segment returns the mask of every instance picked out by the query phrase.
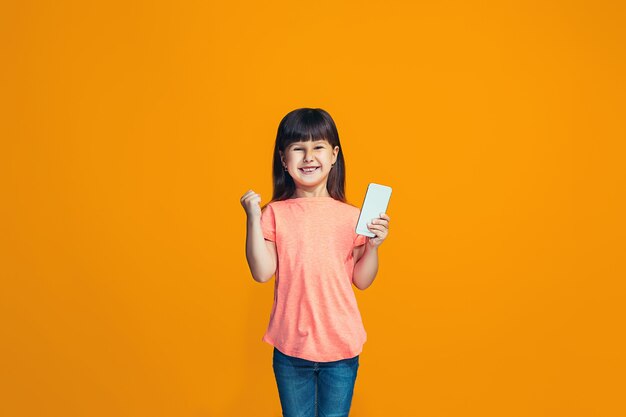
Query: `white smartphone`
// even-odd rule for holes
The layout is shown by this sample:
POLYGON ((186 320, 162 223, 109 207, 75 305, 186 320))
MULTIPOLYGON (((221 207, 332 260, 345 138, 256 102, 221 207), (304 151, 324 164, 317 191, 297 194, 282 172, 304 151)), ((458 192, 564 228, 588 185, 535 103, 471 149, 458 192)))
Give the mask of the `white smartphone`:
POLYGON ((384 185, 373 183, 369 183, 356 227, 356 233, 370 237, 375 237, 376 235, 368 229, 367 225, 372 219, 380 217, 380 213, 386 213, 387 207, 391 196, 392 188, 384 185))

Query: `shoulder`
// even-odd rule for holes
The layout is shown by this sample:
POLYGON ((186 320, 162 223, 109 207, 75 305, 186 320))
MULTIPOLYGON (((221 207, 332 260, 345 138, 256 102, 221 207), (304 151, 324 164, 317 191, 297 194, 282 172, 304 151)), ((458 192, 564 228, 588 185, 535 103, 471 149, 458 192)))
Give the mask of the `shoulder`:
POLYGON ((285 209, 285 204, 281 201, 271 201, 261 208, 262 216, 268 216, 274 218, 284 217, 286 213, 285 209))
POLYGON ((274 211, 274 209, 280 206, 281 201, 270 201, 262 207, 262 211, 274 211))
POLYGON ((261 210, 262 214, 269 213, 273 211, 273 203, 270 202, 261 207, 261 210))
POLYGON ((354 216, 358 216, 360 212, 360 208, 348 202, 344 202, 338 201, 337 202, 342 211, 347 215, 354 216))
POLYGON ((262 209, 261 210, 261 220, 264 221, 269 221, 273 223, 276 216, 275 207, 275 205, 271 202, 260 208, 262 209))

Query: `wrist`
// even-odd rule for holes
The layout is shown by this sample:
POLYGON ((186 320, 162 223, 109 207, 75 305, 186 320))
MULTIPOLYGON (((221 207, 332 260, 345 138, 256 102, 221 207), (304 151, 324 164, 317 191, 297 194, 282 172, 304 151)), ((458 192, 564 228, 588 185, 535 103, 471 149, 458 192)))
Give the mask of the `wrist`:
POLYGON ((378 249, 379 245, 376 245, 368 241, 366 247, 365 252, 378 251, 378 249))
POLYGON ((253 215, 255 216, 248 216, 247 218, 247 222, 248 226, 253 226, 261 223, 261 217, 259 216, 253 215))

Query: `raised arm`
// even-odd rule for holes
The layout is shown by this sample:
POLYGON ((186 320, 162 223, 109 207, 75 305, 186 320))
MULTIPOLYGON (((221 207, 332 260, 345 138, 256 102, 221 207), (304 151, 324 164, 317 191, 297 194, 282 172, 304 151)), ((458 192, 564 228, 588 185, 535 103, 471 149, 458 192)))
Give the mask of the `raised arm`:
POLYGON ((267 282, 275 273, 277 265, 277 257, 275 243, 264 238, 261 222, 262 214, 260 206, 260 195, 249 189, 241 198, 240 201, 246 213, 247 219, 246 246, 246 256, 249 267, 254 280, 261 283, 267 282))
POLYGON ((248 218, 247 223, 246 248, 246 256, 248 264, 254 280, 260 283, 264 283, 270 280, 275 273, 277 265, 277 258, 275 242, 264 239, 261 227, 260 215, 259 217, 248 218))
POLYGON ((359 247, 354 249, 354 254, 355 264, 352 281, 356 287, 361 290, 365 290, 373 283, 378 271, 378 248, 387 237, 388 235, 390 217, 385 213, 380 213, 380 217, 373 219, 367 226, 370 231, 375 234, 375 237, 369 237, 362 249, 359 247))

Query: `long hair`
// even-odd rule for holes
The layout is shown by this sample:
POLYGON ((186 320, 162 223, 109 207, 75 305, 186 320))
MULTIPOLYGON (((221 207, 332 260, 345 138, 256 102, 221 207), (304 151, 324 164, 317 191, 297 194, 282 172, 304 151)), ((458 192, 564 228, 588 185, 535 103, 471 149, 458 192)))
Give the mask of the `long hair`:
POLYGON ((336 126, 330 114, 321 108, 300 108, 291 111, 283 117, 278 127, 273 156, 273 193, 272 200, 265 204, 262 209, 273 201, 279 201, 291 198, 295 194, 296 188, 293 179, 288 172, 284 170, 281 160, 279 151, 284 153, 286 148, 292 143, 302 141, 302 142, 326 139, 332 147, 339 146, 339 152, 335 163, 329 173, 327 181, 327 190, 331 197, 342 202, 346 203, 345 192, 345 163, 343 155, 343 151, 336 126))

